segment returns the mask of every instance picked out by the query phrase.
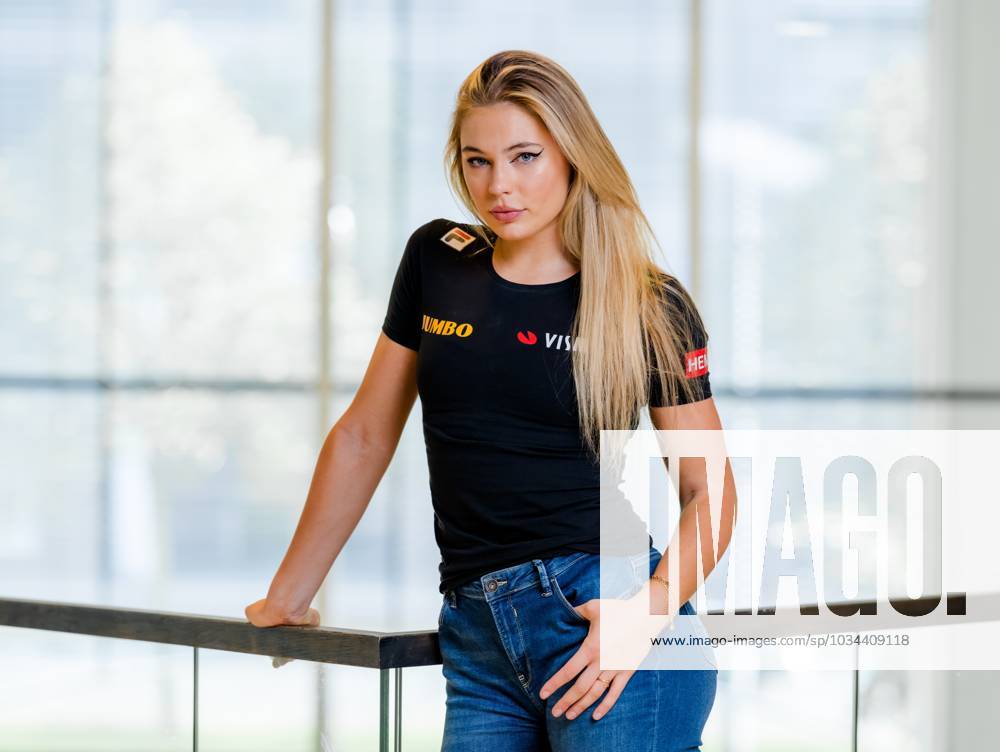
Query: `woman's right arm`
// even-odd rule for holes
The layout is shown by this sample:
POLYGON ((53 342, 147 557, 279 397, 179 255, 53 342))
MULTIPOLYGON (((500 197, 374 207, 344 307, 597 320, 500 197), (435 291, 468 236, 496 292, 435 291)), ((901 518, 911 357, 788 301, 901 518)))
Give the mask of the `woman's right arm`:
MULTIPOLYGON (((278 624, 306 623, 310 604, 332 565, 362 517, 394 453, 417 395, 416 378, 417 351, 396 343, 381 331, 363 380, 351 404, 329 432, 321 449, 305 504, 289 547, 272 581, 266 598, 246 608, 247 619, 258 626, 274 626, 278 624)), ((318 624, 318 615, 313 614, 311 620, 318 624)))

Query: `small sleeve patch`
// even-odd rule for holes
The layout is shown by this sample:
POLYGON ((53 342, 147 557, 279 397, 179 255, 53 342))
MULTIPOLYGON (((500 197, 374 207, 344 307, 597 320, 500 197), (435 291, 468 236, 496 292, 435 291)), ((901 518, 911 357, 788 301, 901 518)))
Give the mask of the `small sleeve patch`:
POLYGON ((686 353, 685 358, 685 377, 691 379, 708 373, 707 346, 699 349, 686 353))
POLYGON ((452 227, 439 239, 456 250, 462 250, 476 238, 472 235, 458 227, 452 227))

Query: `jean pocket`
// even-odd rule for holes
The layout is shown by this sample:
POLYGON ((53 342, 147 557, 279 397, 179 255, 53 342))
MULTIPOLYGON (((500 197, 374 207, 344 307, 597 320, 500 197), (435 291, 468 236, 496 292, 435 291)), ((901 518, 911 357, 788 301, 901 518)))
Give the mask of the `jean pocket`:
POLYGON ((443 594, 441 606, 439 610, 438 621, 438 629, 440 630, 444 622, 444 619, 447 612, 451 607, 450 602, 450 591, 443 594))
POLYGON ((579 614, 575 608, 591 600, 603 598, 622 599, 630 597, 639 589, 642 581, 637 578, 630 558, 609 556, 602 557, 598 554, 590 554, 550 578, 551 587, 555 601, 563 612, 577 623, 589 624, 589 620, 579 614))
POLYGON ((591 554, 580 558, 567 567, 556 576, 550 576, 549 580, 554 600, 560 610, 572 621, 579 624, 589 624, 589 620, 577 612, 573 605, 580 605, 593 598, 599 597, 599 555, 591 554))
MULTIPOLYGON (((558 582, 557 578, 551 578, 550 582, 552 591, 556 602, 571 620, 577 623, 584 624, 589 624, 589 620, 579 614, 563 592, 558 582)), ((581 601, 581 603, 586 602, 587 598, 581 601)))

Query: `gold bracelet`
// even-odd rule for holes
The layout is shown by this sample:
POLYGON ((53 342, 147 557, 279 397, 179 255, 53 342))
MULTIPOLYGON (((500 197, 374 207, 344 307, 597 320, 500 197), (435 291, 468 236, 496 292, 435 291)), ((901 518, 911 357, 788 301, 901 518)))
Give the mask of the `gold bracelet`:
MULTIPOLYGON (((669 582, 665 579, 657 575, 651 575, 650 578, 651 581, 655 580, 659 582, 664 585, 667 589, 669 595, 669 582)), ((675 626, 673 617, 671 614, 670 618, 670 622, 669 626, 671 630, 675 630, 675 626)), ((668 609, 669 607, 669 597, 668 598, 668 609)))
POLYGON ((657 575, 651 575, 650 578, 651 581, 657 581, 661 583, 669 589, 669 582, 665 579, 657 575))

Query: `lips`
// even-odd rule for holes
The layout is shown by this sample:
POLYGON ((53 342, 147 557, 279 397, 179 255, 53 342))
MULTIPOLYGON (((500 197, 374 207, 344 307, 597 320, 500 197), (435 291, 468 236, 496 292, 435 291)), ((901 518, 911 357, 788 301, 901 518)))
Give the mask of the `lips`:
POLYGON ((524 209, 507 209, 505 210, 495 209, 490 211, 496 218, 502 221, 511 221, 515 219, 523 213, 524 209))

